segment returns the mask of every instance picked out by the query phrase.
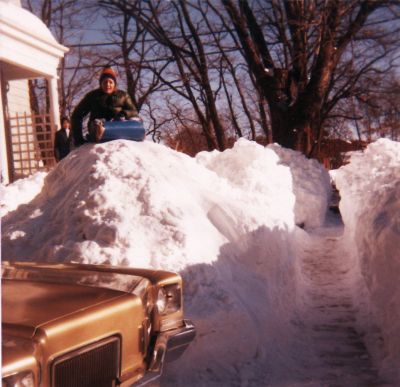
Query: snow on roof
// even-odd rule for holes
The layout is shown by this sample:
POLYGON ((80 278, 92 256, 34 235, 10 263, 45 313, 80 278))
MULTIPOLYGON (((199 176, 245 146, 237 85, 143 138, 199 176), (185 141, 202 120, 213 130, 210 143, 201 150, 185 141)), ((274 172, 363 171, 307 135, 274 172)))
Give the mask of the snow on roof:
POLYGON ((59 44, 45 24, 36 16, 30 12, 17 5, 13 2, 9 1, 0 0, 0 22, 11 26, 21 31, 29 34, 42 41, 59 46, 59 44))
POLYGON ((57 77, 57 68, 60 60, 68 50, 68 48, 58 43, 51 32, 41 20, 29 11, 24 9, 19 6, 15 2, 0 0, 0 60, 2 63, 2 76, 7 80, 34 78, 40 76, 44 76, 57 77))

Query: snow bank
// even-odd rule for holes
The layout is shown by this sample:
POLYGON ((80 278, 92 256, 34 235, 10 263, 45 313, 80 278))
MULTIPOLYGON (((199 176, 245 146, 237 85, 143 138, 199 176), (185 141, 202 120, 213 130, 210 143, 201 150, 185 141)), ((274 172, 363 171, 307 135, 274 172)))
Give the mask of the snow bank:
POLYGON ((227 150, 221 153, 217 151, 211 152, 203 152, 197 155, 198 160, 221 177, 229 179, 235 186, 244 187, 272 198, 273 206, 267 209, 269 213, 274 213, 283 219, 290 218, 292 209, 287 206, 286 196, 281 194, 288 184, 284 176, 266 166, 276 163, 290 168, 293 190, 295 197, 295 224, 304 225, 311 228, 321 226, 324 222, 325 217, 331 192, 330 176, 327 170, 315 160, 306 159, 304 155, 299 152, 283 148, 276 143, 263 148, 255 143, 240 139, 231 150, 227 150), (286 206, 286 211, 282 211, 286 206))
MULTIPOLYGON (((29 203, 6 215, 3 220, 2 251, 3 259, 43 260, 65 262, 71 261, 149 267, 180 271, 185 281, 185 308, 187 316, 195 321, 198 333, 196 341, 180 361, 168 367, 164 382, 173 385, 236 384, 251 385, 254 380, 273 381, 275 375, 295 363, 296 323, 295 313, 300 277, 294 250, 295 212, 295 192, 318 192, 317 176, 323 175, 312 162, 294 152, 272 147, 266 148, 245 140, 238 141, 233 149, 223 152, 201 153, 195 159, 152 142, 135 143, 121 140, 104 144, 86 145, 74 151, 46 176, 42 191, 29 203), (295 169, 301 178, 294 178, 291 168, 295 169), (316 180, 309 186, 302 179, 316 180)), ((296 221, 310 222, 323 216, 325 209, 314 200, 300 200, 310 208, 302 214, 296 214, 296 221)))
POLYGON ((294 191, 296 197, 295 210, 295 214, 296 224, 304 224, 306 228, 314 228, 323 225, 331 194, 331 181, 329 173, 323 166, 313 159, 308 160, 302 153, 283 148, 276 144, 273 144, 268 147, 276 152, 280 159, 282 164, 289 166, 292 174, 294 191))
POLYGON ((29 177, 22 179, 16 181, 15 183, 8 186, 4 186, 0 184, 0 195, 1 199, 0 208, 0 216, 3 216, 9 212, 14 210, 21 204, 27 203, 31 201, 42 189, 44 179, 47 174, 46 172, 37 172, 29 177))
POLYGON ((335 180, 341 196, 340 208, 345 226, 345 235, 353 253, 351 260, 354 270, 359 270, 365 282, 366 288, 359 287, 358 299, 365 299, 361 305, 370 320, 370 324, 377 323, 382 330, 384 342, 385 360, 383 367, 387 369, 394 369, 397 375, 393 375, 400 383, 400 372, 398 366, 400 362, 400 288, 398 280, 400 276, 400 143, 385 139, 381 139, 370 145, 363 153, 353 153, 349 164, 336 171, 335 180), (367 298, 362 294, 366 292, 367 298))

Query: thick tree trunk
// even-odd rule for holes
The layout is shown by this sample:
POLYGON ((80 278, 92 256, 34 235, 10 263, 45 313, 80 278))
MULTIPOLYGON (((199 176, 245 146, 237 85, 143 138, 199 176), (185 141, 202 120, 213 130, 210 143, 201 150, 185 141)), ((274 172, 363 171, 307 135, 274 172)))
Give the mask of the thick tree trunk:
POLYGON ((277 104, 270 104, 271 122, 273 137, 273 141, 284 147, 299 151, 307 155, 311 154, 318 137, 319 120, 318 119, 318 108, 311 106, 307 108, 295 107, 288 107, 279 103, 277 104))
POLYGON ((297 141, 297 129, 293 127, 293 123, 290 114, 289 109, 285 105, 277 103, 273 103, 269 105, 271 118, 272 138, 273 142, 277 143, 282 146, 286 148, 295 149, 297 141))
MULTIPOLYGON (((265 110, 263 100, 261 95, 258 102, 258 103, 260 118, 260 123, 267 140, 268 145, 269 144, 273 142, 273 140, 272 131, 270 126, 268 123, 267 114, 265 110)), ((255 140, 255 131, 254 134, 253 140, 255 140)))
POLYGON ((218 146, 218 150, 222 151, 226 149, 226 146, 225 131, 220 121, 214 101, 210 102, 208 107, 210 111, 210 116, 213 124, 215 136, 216 136, 218 146))

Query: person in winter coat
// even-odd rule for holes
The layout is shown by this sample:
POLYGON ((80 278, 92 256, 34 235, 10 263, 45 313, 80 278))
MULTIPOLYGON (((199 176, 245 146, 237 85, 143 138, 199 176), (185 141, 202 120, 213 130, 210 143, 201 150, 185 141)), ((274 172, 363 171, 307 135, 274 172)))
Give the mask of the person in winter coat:
POLYGON ((71 149, 72 137, 70 127, 70 120, 66 117, 61 118, 61 129, 57 131, 55 135, 54 150, 54 155, 57 162, 58 162, 64 158, 68 155, 71 149))
POLYGON ((73 135, 75 146, 79 146, 86 142, 98 142, 101 138, 104 132, 104 128, 102 124, 102 119, 107 121, 114 120, 129 119, 133 117, 137 117, 138 113, 128 93, 117 88, 117 79, 116 74, 111 67, 105 67, 102 72, 99 79, 100 87, 87 93, 74 110, 71 117, 73 135), (85 140, 83 133, 83 120, 89 114, 88 129, 88 134, 85 140))

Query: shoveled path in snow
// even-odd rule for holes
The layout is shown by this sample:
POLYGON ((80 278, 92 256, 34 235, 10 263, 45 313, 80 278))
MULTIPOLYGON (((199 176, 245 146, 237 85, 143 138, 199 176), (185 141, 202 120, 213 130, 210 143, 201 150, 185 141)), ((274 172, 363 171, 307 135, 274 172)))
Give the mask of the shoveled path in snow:
POLYGON ((349 386, 353 387, 382 386, 388 386, 378 376, 356 322, 356 310, 353 304, 352 295, 352 285, 349 273, 344 264, 347 253, 342 241, 343 226, 336 219, 336 223, 331 222, 326 226, 310 232, 310 239, 303 252, 302 267, 303 274, 308 284, 306 294, 305 309, 300 317, 305 335, 304 339, 308 342, 310 354, 314 354, 309 359, 305 359, 304 380, 299 386, 323 386, 336 387, 349 386))

